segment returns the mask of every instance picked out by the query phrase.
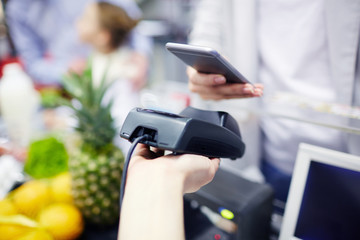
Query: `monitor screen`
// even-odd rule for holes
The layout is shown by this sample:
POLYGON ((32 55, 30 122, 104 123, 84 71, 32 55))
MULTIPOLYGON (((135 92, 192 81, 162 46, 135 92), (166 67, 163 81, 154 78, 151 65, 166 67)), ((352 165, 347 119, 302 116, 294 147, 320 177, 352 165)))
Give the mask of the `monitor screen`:
POLYGON ((295 237, 302 239, 324 239, 328 240, 337 239, 360 239, 360 172, 334 166, 311 160, 300 209, 295 231, 295 237))
POLYGON ((280 240, 322 240, 343 239, 350 240, 355 239, 360 240, 360 157, 312 145, 302 143, 300 144, 293 174, 291 184, 280 233, 280 240))

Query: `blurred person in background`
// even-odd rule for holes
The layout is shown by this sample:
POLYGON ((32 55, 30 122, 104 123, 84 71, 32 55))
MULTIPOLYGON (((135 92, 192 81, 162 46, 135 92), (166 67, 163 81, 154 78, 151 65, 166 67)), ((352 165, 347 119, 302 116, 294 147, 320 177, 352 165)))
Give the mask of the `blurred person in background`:
POLYGON ((147 62, 139 53, 129 47, 126 43, 128 36, 132 30, 137 24, 139 20, 131 18, 124 9, 110 2, 102 1, 88 4, 77 23, 77 30, 81 41, 90 46, 93 50, 90 59, 94 81, 98 84, 106 74, 106 81, 111 82, 121 79, 125 79, 129 80, 133 90, 139 90, 145 83, 146 74, 147 62))
MULTIPOLYGON (((92 75, 94 83, 98 85, 104 80, 111 85, 105 96, 105 101, 112 99, 113 103, 112 108, 112 114, 115 119, 117 127, 120 127, 130 110, 139 105, 139 90, 146 84, 147 71, 148 67, 146 58, 126 44, 129 35, 140 20, 131 18, 124 9, 119 6, 115 5, 115 1, 100 1, 87 4, 82 15, 77 22, 77 30, 81 41, 91 47, 93 51, 89 58, 89 64, 92 70, 92 75)), ((126 150, 127 146, 122 149, 126 150)))
MULTIPOLYGON (((360 102, 360 64, 359 53, 360 23, 360 5, 358 0, 338 1, 323 0, 315 1, 294 0, 290 1, 277 0, 273 1, 262 0, 258 1, 246 0, 242 1, 228 0, 223 1, 213 0, 200 0, 198 10, 189 42, 195 45, 209 46, 223 52, 250 81, 263 83, 265 89, 264 96, 270 96, 278 91, 288 92, 325 102, 334 102, 358 106, 360 102)), ((274 188, 276 200, 286 201, 292 173, 299 143, 303 142, 321 146, 336 150, 359 154, 359 141, 336 130, 295 121, 272 117, 262 117, 260 121, 262 158, 260 167, 265 178, 274 188)), ((204 99, 211 99, 216 100, 247 97, 254 90, 243 84, 227 84, 224 76, 198 73, 195 69, 188 68, 190 90, 197 93, 204 99)), ((263 102, 265 111, 268 103, 263 102)))
MULTIPOLYGON (((84 10, 85 6, 96 0, 79 0, 75 1, 65 0, 9 0, 6 6, 6 14, 11 36, 13 40, 20 59, 24 63, 26 71, 38 84, 60 84, 62 75, 70 69, 76 71, 81 71, 84 67, 90 49, 82 44, 79 40, 76 30, 75 23, 84 10)), ((150 51, 150 43, 147 39, 134 30, 128 40, 127 44, 132 48, 139 52, 144 59, 150 51)), ((122 7, 123 7, 132 19, 140 19, 141 11, 132 0, 115 0, 111 2, 122 7)))

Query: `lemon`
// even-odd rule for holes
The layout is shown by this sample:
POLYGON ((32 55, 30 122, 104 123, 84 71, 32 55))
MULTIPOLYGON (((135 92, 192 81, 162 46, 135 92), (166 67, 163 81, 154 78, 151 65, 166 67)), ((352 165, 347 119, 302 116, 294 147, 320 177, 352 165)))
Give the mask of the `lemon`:
POLYGON ((37 228, 38 224, 33 220, 23 215, 13 215, 9 216, 0 216, 0 240, 10 240, 17 239, 21 236, 37 228))
POLYGON ((46 182, 39 180, 32 180, 24 184, 14 191, 13 196, 13 202, 17 210, 21 213, 26 215, 30 217, 36 217, 37 213, 44 207, 50 203, 51 196, 48 185, 46 182))
POLYGON ((50 189, 52 196, 54 202, 73 203, 73 200, 71 192, 71 178, 70 173, 67 172, 60 174, 53 178, 51 182, 51 186, 50 189))
POLYGON ((9 240, 16 239, 25 233, 31 231, 31 228, 26 227, 13 224, 0 224, 0 240, 9 240))
POLYGON ((38 230, 33 230, 24 235, 20 236, 22 237, 17 238, 17 240, 51 240, 55 239, 45 230, 41 229, 36 229, 38 230))
POLYGON ((17 214, 17 212, 15 207, 13 203, 10 199, 6 198, 2 200, 0 200, 0 215, 6 216, 9 215, 13 215, 17 214))
POLYGON ((38 217, 39 225, 49 231, 52 236, 57 240, 65 240, 76 239, 82 233, 84 226, 82 216, 79 210, 74 206, 70 204, 62 203, 57 203, 50 205, 41 211, 38 217))

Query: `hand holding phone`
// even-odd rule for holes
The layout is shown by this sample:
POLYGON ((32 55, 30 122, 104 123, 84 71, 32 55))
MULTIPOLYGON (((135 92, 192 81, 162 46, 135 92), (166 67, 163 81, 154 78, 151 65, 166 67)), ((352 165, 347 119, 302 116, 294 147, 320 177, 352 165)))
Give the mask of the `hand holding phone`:
POLYGON ((225 99, 241 98, 258 97, 262 96, 263 88, 263 84, 253 84, 248 80, 234 67, 223 57, 216 51, 210 48, 183 44, 171 43, 167 43, 166 48, 189 66, 187 71, 189 78, 189 87, 192 92, 196 92, 204 99, 218 100, 225 99))
POLYGON ((240 83, 226 83, 225 77, 221 75, 215 74, 208 74, 200 73, 195 69, 191 67, 188 67, 187 72, 189 79, 189 89, 193 92, 197 93, 205 100, 216 100, 231 99, 242 98, 261 97, 263 92, 263 84, 256 84, 252 85, 248 83, 244 84, 240 83))

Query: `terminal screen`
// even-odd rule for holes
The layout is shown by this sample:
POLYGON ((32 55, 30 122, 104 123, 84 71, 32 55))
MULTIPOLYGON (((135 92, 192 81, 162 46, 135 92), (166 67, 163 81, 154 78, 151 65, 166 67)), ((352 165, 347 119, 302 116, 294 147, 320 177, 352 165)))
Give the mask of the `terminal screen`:
POLYGON ((315 161, 311 161, 303 196, 295 231, 295 236, 300 239, 319 240, 324 239, 328 240, 337 239, 360 239, 360 172, 334 166, 315 161))

